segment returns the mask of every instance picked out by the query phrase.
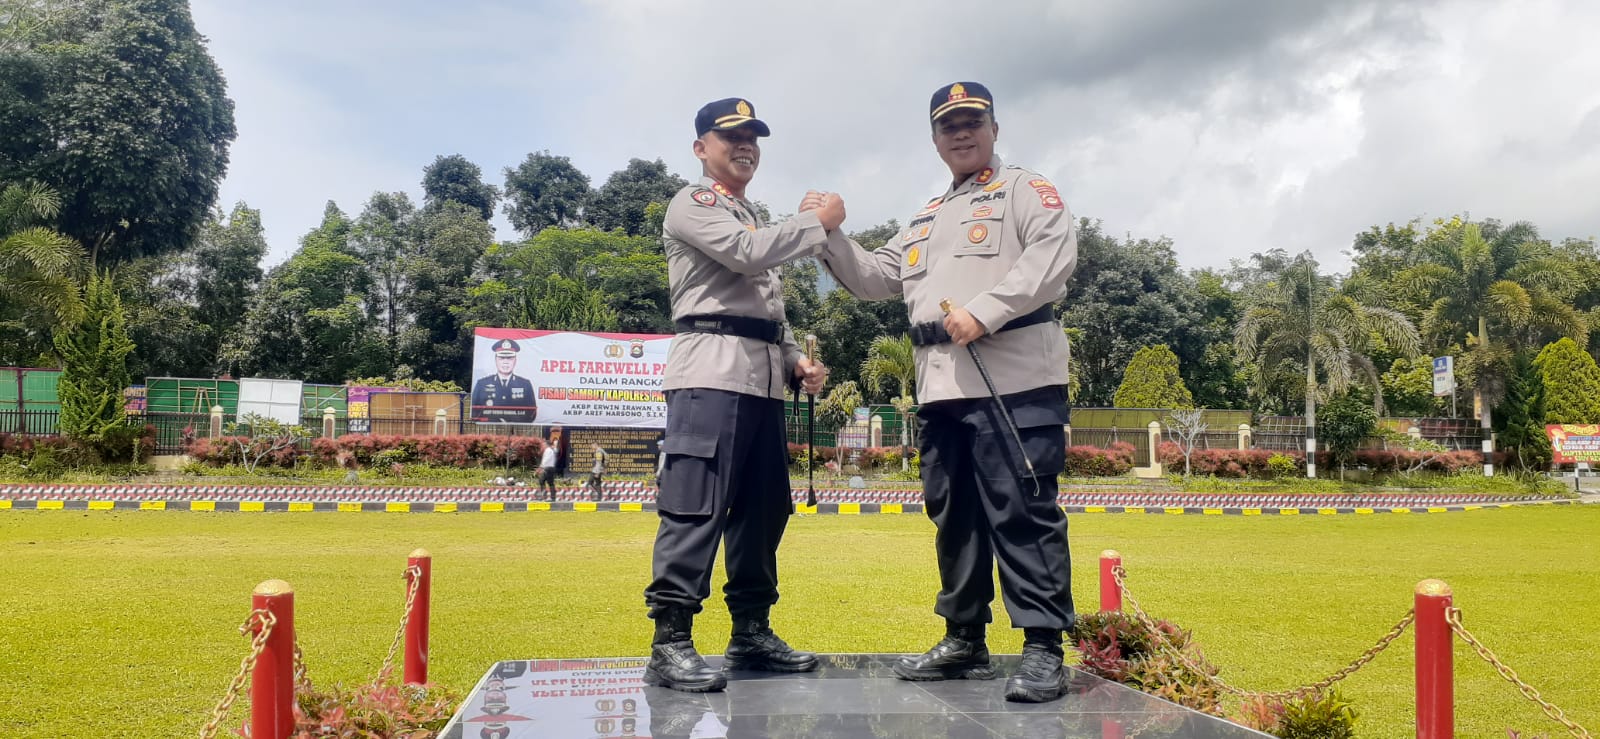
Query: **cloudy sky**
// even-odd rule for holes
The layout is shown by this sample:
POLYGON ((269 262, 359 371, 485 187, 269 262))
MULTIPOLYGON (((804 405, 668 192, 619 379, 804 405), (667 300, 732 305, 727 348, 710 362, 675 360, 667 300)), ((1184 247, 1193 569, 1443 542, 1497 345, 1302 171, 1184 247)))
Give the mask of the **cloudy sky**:
MULTIPOLYGON (((1600 3, 1572 0, 1391 2, 1247 0, 1154 0, 956 3, 934 0, 762 4, 621 0, 564 2, 286 0, 270 3, 193 0, 195 21, 227 78, 239 129, 221 199, 262 209, 275 264, 285 259, 331 198, 353 216, 374 190, 420 192, 421 169, 439 154, 463 153, 500 186, 504 170, 537 149, 567 156, 597 184, 632 158, 660 159, 690 179, 699 171, 690 149, 693 114, 708 99, 746 96, 773 128, 751 196, 789 213, 807 187, 843 192, 852 230, 906 216, 943 188, 946 175, 928 139, 927 102, 934 88, 957 79, 981 80, 996 94, 1002 158, 1050 175, 1075 214, 1101 219, 1110 233, 1172 238, 1184 267, 1217 266, 1265 249, 1311 250, 1338 270, 1352 236, 1369 225, 1451 215, 1534 221, 1549 239, 1600 234, 1600 48, 1600 3)), ((499 238, 515 236, 499 216, 499 238)))

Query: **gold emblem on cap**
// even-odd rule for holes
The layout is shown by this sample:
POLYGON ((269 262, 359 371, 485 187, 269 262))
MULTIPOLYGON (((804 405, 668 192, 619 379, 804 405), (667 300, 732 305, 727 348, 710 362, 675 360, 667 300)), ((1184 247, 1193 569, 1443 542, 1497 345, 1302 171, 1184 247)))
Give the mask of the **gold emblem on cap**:
POLYGON ((950 89, 948 99, 952 101, 965 98, 966 97, 966 93, 964 85, 960 83, 954 83, 950 89))
POLYGON ((736 106, 736 112, 742 116, 749 116, 752 114, 752 110, 749 104, 745 100, 740 100, 736 106))

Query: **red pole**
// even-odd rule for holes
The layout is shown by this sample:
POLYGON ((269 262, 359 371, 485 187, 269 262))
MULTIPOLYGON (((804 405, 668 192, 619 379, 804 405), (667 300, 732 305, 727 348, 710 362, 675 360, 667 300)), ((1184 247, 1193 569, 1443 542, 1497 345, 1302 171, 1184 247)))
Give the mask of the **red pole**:
POLYGON ((409 555, 407 573, 407 593, 410 593, 411 584, 414 577, 418 580, 416 594, 407 621, 405 644, 403 679, 406 684, 425 684, 427 680, 428 656, 429 603, 431 586, 431 555, 426 549, 418 548, 409 555), (418 568, 419 575, 413 575, 412 567, 418 568))
POLYGON ((1114 550, 1103 550, 1100 559, 1100 609, 1102 613, 1111 612, 1119 612, 1122 608, 1122 602, 1121 591, 1115 579, 1114 570, 1121 565, 1121 555, 1114 550))
POLYGON ((252 605, 253 609, 265 609, 277 619, 256 662, 250 684, 251 714, 251 736, 260 739, 286 739, 294 729, 293 705, 294 701, 294 650, 295 644, 293 592, 288 582, 274 579, 263 582, 253 590, 252 605))
POLYGON ((1418 582, 1415 591, 1416 734, 1419 739, 1449 739, 1453 737, 1453 633, 1445 617, 1452 604, 1452 590, 1441 580, 1430 579, 1418 582))

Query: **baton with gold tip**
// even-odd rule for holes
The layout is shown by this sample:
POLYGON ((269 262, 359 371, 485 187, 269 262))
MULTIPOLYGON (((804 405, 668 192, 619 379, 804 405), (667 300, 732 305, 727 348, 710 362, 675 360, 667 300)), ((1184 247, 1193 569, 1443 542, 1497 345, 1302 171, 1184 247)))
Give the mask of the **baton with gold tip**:
MULTIPOLYGON (((1003 402, 974 342, 969 342, 966 347, 990 394, 1015 443, 1034 485, 1034 495, 1040 495, 1042 491, 1032 463, 1021 440, 1019 430, 1009 410, 1003 402)), ((940 301, 940 306, 945 315, 949 315, 952 308, 950 299, 946 298, 940 301)))
MULTIPOLYGON (((814 484, 814 451, 815 429, 815 394, 807 392, 808 441, 807 468, 808 476, 807 507, 814 507, 818 504, 814 484)), ((817 337, 813 334, 807 334, 805 340, 805 355, 807 360, 813 361, 817 346, 817 337)))

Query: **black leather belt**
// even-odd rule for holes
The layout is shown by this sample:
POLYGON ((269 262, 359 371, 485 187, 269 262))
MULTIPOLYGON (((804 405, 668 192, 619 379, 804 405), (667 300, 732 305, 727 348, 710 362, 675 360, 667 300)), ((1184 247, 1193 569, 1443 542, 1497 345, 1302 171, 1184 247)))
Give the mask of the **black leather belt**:
MULTIPOLYGON (((910 337, 914 346, 928 346, 950 342, 951 338, 940 320, 910 325, 910 337)), ((1046 305, 1036 310, 1005 323, 993 334, 1047 322, 1054 321, 1053 305, 1046 305)))
POLYGON ((676 320, 674 324, 676 333, 703 333, 735 336, 754 339, 773 344, 781 343, 783 336, 783 323, 773 320, 731 315, 690 315, 676 320))

